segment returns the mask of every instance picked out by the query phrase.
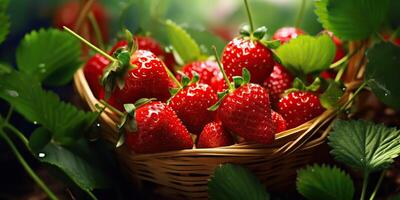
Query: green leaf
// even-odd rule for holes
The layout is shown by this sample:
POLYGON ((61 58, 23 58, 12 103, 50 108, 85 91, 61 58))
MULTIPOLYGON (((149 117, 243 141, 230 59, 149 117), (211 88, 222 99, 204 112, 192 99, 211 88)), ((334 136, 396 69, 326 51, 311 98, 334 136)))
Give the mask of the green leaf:
POLYGON ((9 65, 5 63, 0 63, 0 75, 8 74, 12 72, 12 67, 9 65))
POLYGON ((267 32, 267 28, 264 26, 258 28, 254 31, 253 36, 258 39, 262 39, 266 33, 267 32))
POLYGON ((398 84, 399 77, 400 71, 400 47, 396 46, 391 43, 381 43, 376 45, 367 51, 368 62, 366 66, 366 79, 374 79, 378 84, 373 85, 369 84, 372 90, 381 101, 390 106, 397 109, 400 109, 400 84, 398 84), (390 91, 390 95, 387 91, 381 89, 380 85, 384 86, 388 90, 390 91))
POLYGON ((331 80, 326 90, 320 96, 320 101, 323 107, 328 108, 326 109, 337 107, 339 101, 343 95, 345 90, 345 86, 342 83, 331 80))
POLYGON ((353 199, 354 193, 354 186, 352 181, 348 174, 335 167, 331 167, 323 165, 321 166, 315 165, 313 166, 309 166, 304 169, 298 170, 297 183, 297 189, 306 199, 313 200, 318 200, 322 199, 327 200, 349 200, 353 199))
POLYGON ((243 68, 242 71, 242 75, 244 84, 249 83, 251 78, 251 75, 247 68, 243 68))
POLYGON ((37 153, 41 150, 49 143, 50 143, 52 135, 48 130, 42 127, 38 127, 40 128, 36 128, 29 138, 29 146, 32 151, 36 153, 37 153))
POLYGON ((184 63, 189 63, 187 62, 193 61, 201 57, 201 51, 199 45, 194 40, 183 28, 179 26, 171 20, 167 20, 165 23, 166 27, 166 32, 170 43, 173 47, 174 51, 176 51, 177 52, 184 63))
POLYGON ((357 121, 353 120, 349 121, 337 120, 333 126, 333 130, 330 134, 328 143, 332 148, 331 154, 335 157, 335 159, 347 165, 357 169, 360 169, 367 173, 383 169, 387 167, 392 163, 394 158, 400 154, 400 131, 393 128, 388 128, 383 125, 365 121, 357 121))
POLYGON ((350 0, 352 1, 344 0, 320 0, 315 2, 316 9, 315 12, 318 16, 319 21, 320 21, 325 29, 332 31, 335 35, 344 40, 359 40, 367 38, 373 34, 378 32, 387 15, 390 0, 350 0))
POLYGON ((236 88, 240 87, 244 82, 244 81, 243 77, 239 76, 234 76, 232 77, 235 87, 236 88))
POLYGON ((262 43, 262 44, 270 49, 275 49, 279 48, 281 44, 280 40, 269 40, 263 39, 259 41, 262 43))
POLYGON ((49 164, 56 167, 60 169, 78 186, 83 190, 89 193, 92 190, 98 188, 105 188, 109 186, 109 182, 108 178, 97 164, 95 153, 89 147, 86 143, 82 141, 69 148, 50 143, 43 149, 37 154, 37 159, 42 162, 49 164))
POLYGON ((329 66, 332 62, 334 58, 336 49, 335 45, 332 40, 328 35, 323 35, 315 37, 310 36, 306 35, 301 35, 296 38, 291 40, 287 43, 282 45, 277 49, 277 53, 283 65, 294 74, 303 76, 307 74, 313 73, 317 73, 329 68, 329 66))
POLYGON ((215 169, 214 174, 208 184, 208 191, 210 199, 217 200, 239 200, 243 199, 262 200, 266 200, 270 199, 269 195, 266 191, 264 186, 260 182, 249 170, 243 167, 237 165, 231 164, 225 164, 220 166, 215 169))
POLYGON ((38 31, 33 31, 25 36, 17 48, 16 57, 17 65, 20 70, 21 71, 35 77, 40 81, 44 81, 45 85, 57 86, 65 84, 71 80, 74 73, 80 66, 80 50, 81 52, 79 41, 69 34, 55 29, 41 29, 38 31))
POLYGON ((184 87, 188 86, 189 82, 190 84, 190 79, 187 75, 183 75, 182 77, 182 81, 180 82, 182 82, 182 86, 184 87))
POLYGON ((0 13, 0 25, 1 23, 0 30, 0 44, 4 41, 9 33, 10 26, 9 17, 5 14, 7 13, 1 12, 0 13))
POLYGON ((83 131, 91 125, 97 117, 97 113, 91 112, 84 112, 79 110, 74 106, 70 104, 62 102, 56 94, 42 89, 40 83, 32 76, 14 71, 12 73, 0 76, 0 98, 2 98, 12 105, 21 115, 31 122, 40 124, 41 125, 52 133, 52 139, 61 144, 68 144, 74 141, 78 138, 82 136, 83 131))

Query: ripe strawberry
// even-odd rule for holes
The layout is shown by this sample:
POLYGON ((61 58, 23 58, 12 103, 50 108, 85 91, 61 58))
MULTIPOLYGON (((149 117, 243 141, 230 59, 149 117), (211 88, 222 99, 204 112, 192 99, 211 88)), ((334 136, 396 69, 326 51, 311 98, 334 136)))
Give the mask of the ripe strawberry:
POLYGON ((271 112, 271 116, 272 120, 275 125, 275 133, 277 133, 287 130, 287 124, 285 119, 278 113, 272 110, 271 112))
POLYGON ((100 83, 100 78, 103 74, 103 70, 109 65, 110 61, 106 58, 100 54, 96 54, 88 60, 83 69, 85 77, 95 97, 100 98, 98 99, 104 98, 104 90, 100 83))
MULTIPOLYGON (((55 27, 62 29, 64 25, 65 26, 70 28, 74 28, 82 5, 81 5, 79 1, 69 1, 63 4, 54 12, 55 14, 53 23, 55 27)), ((108 16, 105 8, 100 4, 95 1, 92 5, 90 10, 93 14, 95 19, 99 26, 100 31, 104 40, 108 40, 108 16)), ((89 26, 89 20, 84 20, 83 24, 89 27, 89 34, 90 38, 89 40, 93 42, 96 41, 95 37, 95 33, 92 27, 93 26, 89 26)))
POLYGON ((114 100, 114 104, 111 104, 118 109, 123 109, 123 104, 135 102, 137 100, 141 98, 155 98, 161 101, 166 101, 170 97, 169 90, 170 82, 167 74, 164 68, 163 62, 155 56, 152 52, 144 50, 138 50, 133 53, 130 59, 131 64, 136 67, 129 69, 127 73, 124 78, 125 82, 124 87, 121 89, 117 87, 112 93, 110 98, 114 100))
POLYGON ((225 131, 223 127, 221 122, 211 122, 206 125, 200 135, 197 144, 197 148, 212 148, 224 146, 228 146, 234 144, 232 137, 229 133, 225 131))
MULTIPOLYGON (((159 58, 164 61, 166 66, 172 71, 174 71, 173 68, 175 64, 171 61, 174 61, 173 55, 165 52, 164 51, 161 46, 156 40, 151 37, 147 36, 136 36, 133 38, 137 41, 138 49, 150 51, 156 55, 159 58)), ((125 40, 121 40, 110 50, 111 54, 117 49, 128 45, 128 42, 125 40)))
POLYGON ((210 106, 216 103, 218 99, 216 94, 212 88, 209 85, 200 83, 195 83, 181 89, 170 99, 169 104, 175 111, 180 119, 181 119, 191 133, 196 134, 200 134, 204 126, 208 123, 214 120, 215 116, 214 112, 207 110, 210 106))
POLYGON ((240 76, 243 68, 247 68, 250 72, 252 76, 251 82, 259 84, 262 84, 265 79, 269 76, 272 71, 274 63, 273 59, 273 55, 270 49, 269 49, 259 42, 260 41, 250 39, 245 37, 237 37, 228 43, 223 52, 222 57, 222 61, 224 69, 227 75, 230 79, 234 76, 240 76))
POLYGON ((128 132, 126 135, 126 144, 136 153, 155 153, 174 150, 189 149, 193 147, 193 141, 189 133, 175 113, 172 108, 165 104, 160 102, 151 102, 137 108, 135 112, 135 118, 137 126, 137 130, 133 132, 128 132))
POLYGON ((319 115, 325 110, 320 103, 319 98, 315 94, 311 92, 299 91, 289 93, 286 97, 280 99, 278 106, 278 111, 286 121, 289 129, 300 125, 314 118, 319 115))
POLYGON ((270 76, 265 80, 263 85, 269 90, 270 97, 271 101, 271 104, 275 107, 280 99, 282 94, 288 89, 292 87, 292 85, 294 78, 283 66, 277 63, 276 63, 270 76))
POLYGON ((235 76, 240 76, 242 72, 243 68, 246 68, 252 75, 251 83, 256 83, 261 85, 264 81, 270 74, 272 72, 274 63, 272 51, 259 41, 264 37, 267 30, 265 26, 255 29, 254 28, 250 11, 247 1, 244 1, 246 8, 247 13, 249 20, 249 26, 243 26, 240 32, 241 36, 237 37, 230 41, 224 49, 222 55, 222 59, 223 67, 225 71, 227 76, 231 79, 235 76))
POLYGON ((321 77, 326 80, 331 79, 335 79, 336 75, 336 72, 332 70, 327 70, 325 71, 324 71, 320 73, 320 77, 321 77))
MULTIPOLYGON (((207 84, 212 87, 215 91, 222 91, 222 89, 220 85, 223 80, 223 78, 222 74, 219 69, 218 64, 214 61, 208 60, 206 61, 197 61, 190 63, 186 65, 182 68, 182 73, 191 78, 193 77, 192 72, 196 72, 199 76, 199 83, 202 83, 207 84)), ((180 81, 181 77, 178 72, 177 77, 180 81)))
POLYGON ((219 118, 226 129, 237 135, 242 137, 249 141, 266 144, 273 142, 274 138, 274 126, 271 117, 271 112, 268 91, 264 88, 256 84, 246 83, 227 95, 223 100, 217 111, 218 120, 219 118))
POLYGON ((280 40, 281 42, 281 44, 288 42, 290 40, 295 38, 299 35, 305 34, 304 31, 299 28, 291 27, 283 27, 279 29, 274 33, 274 34, 272 38, 274 40, 280 40))

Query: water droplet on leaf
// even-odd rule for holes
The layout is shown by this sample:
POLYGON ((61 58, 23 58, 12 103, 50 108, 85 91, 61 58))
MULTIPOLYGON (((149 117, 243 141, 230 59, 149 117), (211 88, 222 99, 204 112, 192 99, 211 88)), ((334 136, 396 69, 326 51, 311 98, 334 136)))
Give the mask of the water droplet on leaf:
POLYGON ((47 155, 46 154, 41 152, 41 153, 38 154, 39 158, 43 158, 47 155))
POLYGON ((17 91, 13 90, 6 90, 6 93, 10 96, 14 97, 18 97, 19 95, 19 93, 17 91))

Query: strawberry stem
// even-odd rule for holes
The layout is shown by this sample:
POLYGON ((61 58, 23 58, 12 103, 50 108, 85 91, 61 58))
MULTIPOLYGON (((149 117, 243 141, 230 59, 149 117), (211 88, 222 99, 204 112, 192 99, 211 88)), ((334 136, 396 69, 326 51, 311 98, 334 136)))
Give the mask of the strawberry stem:
POLYGON ((112 62, 117 62, 118 60, 114 58, 105 52, 94 45, 92 44, 88 41, 67 27, 65 26, 63 26, 64 30, 65 30, 83 42, 94 50, 102 55, 108 59, 112 62))
POLYGON ((90 22, 95 34, 96 40, 100 48, 103 49, 105 48, 102 34, 101 33, 98 23, 92 11, 90 11, 88 15, 89 21, 90 22))
POLYGON ((250 27, 250 31, 252 35, 254 31, 254 27, 252 18, 250 10, 248 3, 248 1, 246 0, 244 0, 245 5, 247 14, 248 16, 250 27))
POLYGON ((75 31, 79 31, 83 23, 83 22, 92 6, 94 2, 94 0, 87 0, 87 1, 81 9, 77 20, 76 23, 75 27, 74 28, 75 31))
POLYGON ((234 87, 229 80, 229 79, 226 74, 221 63, 220 59, 218 55, 217 50, 215 46, 212 46, 214 53, 215 56, 220 70, 222 73, 225 81, 228 85, 229 86, 229 90, 232 91, 235 89, 234 87))
POLYGON ((108 103, 102 99, 100 101, 101 105, 102 104, 106 107, 110 109, 112 111, 116 113, 117 115, 122 116, 125 114, 123 113, 108 103))
POLYGON ((301 0, 301 6, 298 14, 296 19, 295 26, 297 28, 299 28, 304 16, 306 2, 305 0, 301 0))
POLYGON ((177 86, 181 89, 183 88, 182 84, 178 81, 174 74, 167 68, 169 67, 166 67, 165 63, 164 66, 163 64, 164 68, 168 75, 177 86))

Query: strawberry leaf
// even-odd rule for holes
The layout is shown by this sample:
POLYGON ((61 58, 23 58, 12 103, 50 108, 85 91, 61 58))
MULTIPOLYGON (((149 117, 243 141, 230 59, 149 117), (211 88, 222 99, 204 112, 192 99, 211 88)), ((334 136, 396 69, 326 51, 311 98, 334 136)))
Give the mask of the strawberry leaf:
POLYGON ((354 185, 349 175, 345 173, 339 169, 335 167, 331 167, 323 165, 321 166, 316 165, 312 166, 309 166, 304 169, 299 170, 298 173, 296 185, 297 185, 297 189, 306 199, 313 200, 317 200, 321 199, 328 200, 349 200, 353 199, 354 193, 354 185))
POLYGON ((167 20, 165 23, 167 36, 169 40, 169 41, 173 47, 173 50, 177 52, 184 63, 188 63, 188 62, 196 60, 201 57, 201 51, 199 46, 196 42, 183 28, 179 26, 171 20, 167 20))
POLYGON ((40 81, 44 81, 44 85, 57 86, 64 85, 70 81, 74 73, 80 66, 80 46, 79 41, 69 34, 55 29, 42 29, 38 31, 33 31, 25 36, 17 48, 16 57, 17 65, 20 71, 35 77, 40 81))
POLYGON ((259 41, 262 43, 262 44, 270 49, 275 49, 279 48, 281 44, 280 40, 269 40, 263 39, 259 41))
POLYGON ((82 131, 89 128, 97 117, 97 113, 80 111, 75 106, 61 101, 57 95, 51 92, 43 90, 39 82, 33 77, 29 75, 14 71, 4 75, 0 75, 0 97, 9 103, 23 116, 30 122, 37 123, 41 125, 52 133, 52 139, 60 144, 70 144, 82 136, 82 131))
POLYGON ((363 170, 364 172, 368 173, 386 168, 392 163, 394 158, 400 155, 400 131, 395 128, 389 128, 382 125, 360 120, 361 121, 350 120, 352 121, 337 120, 333 126, 333 130, 330 134, 329 139, 329 145, 332 149, 331 153, 335 158, 337 160, 345 164, 354 168, 363 170))
POLYGON ((29 139, 29 146, 32 151, 36 153, 37 153, 44 148, 47 144, 51 142, 52 135, 50 131, 43 127, 39 127, 34 130, 29 139))
POLYGON ((343 40, 359 40, 364 39, 378 32, 386 18, 388 12, 390 0, 383 0, 379 1, 373 0, 320 0, 315 2, 316 9, 315 12, 317 15, 324 28, 333 32, 337 36, 343 40))
POLYGON ((39 153, 36 153, 36 157, 40 162, 46 163, 59 169, 78 186, 83 190, 89 194, 91 194, 91 190, 98 188, 105 188, 110 186, 110 177, 105 174, 100 164, 99 159, 96 154, 88 145, 86 141, 82 139, 78 142, 74 143, 74 145, 67 147, 61 146, 54 143, 50 143, 43 148, 39 153))
POLYGON ((277 50, 277 54, 281 61, 284 66, 294 74, 301 77, 305 77, 306 74, 317 73, 329 68, 329 66, 332 62, 334 58, 336 49, 335 45, 330 37, 326 35, 323 35, 314 37, 306 35, 301 35, 296 38, 291 40, 287 43, 280 46, 277 50))
POLYGON ((400 109, 400 85, 398 82, 400 71, 400 47, 396 46, 391 43, 381 43, 376 45, 367 51, 367 55, 368 61, 366 68, 366 80, 370 79, 374 80, 369 86, 378 98, 384 103, 396 109, 400 109), (387 90, 383 89, 386 88, 387 90))
POLYGON ((320 95, 320 101, 323 107, 328 108, 326 109, 337 107, 339 101, 343 95, 345 90, 345 86, 342 83, 333 81, 331 79, 327 88, 324 92, 324 93, 320 95))
POLYGON ((9 33, 10 25, 9 18, 5 13, 1 12, 0 13, 0 25, 1 23, 0 30, 0 44, 4 41, 9 33))
POLYGON ((0 63, 0 75, 8 74, 12 72, 12 67, 9 65, 5 63, 0 63))
POLYGON ((269 195, 266 191, 264 185, 262 185, 258 179, 247 169, 238 165, 230 164, 225 164, 220 166, 215 169, 214 174, 208 184, 208 191, 210 199, 222 200, 225 199, 236 200, 243 199, 262 200, 266 200, 271 199, 269 195))

